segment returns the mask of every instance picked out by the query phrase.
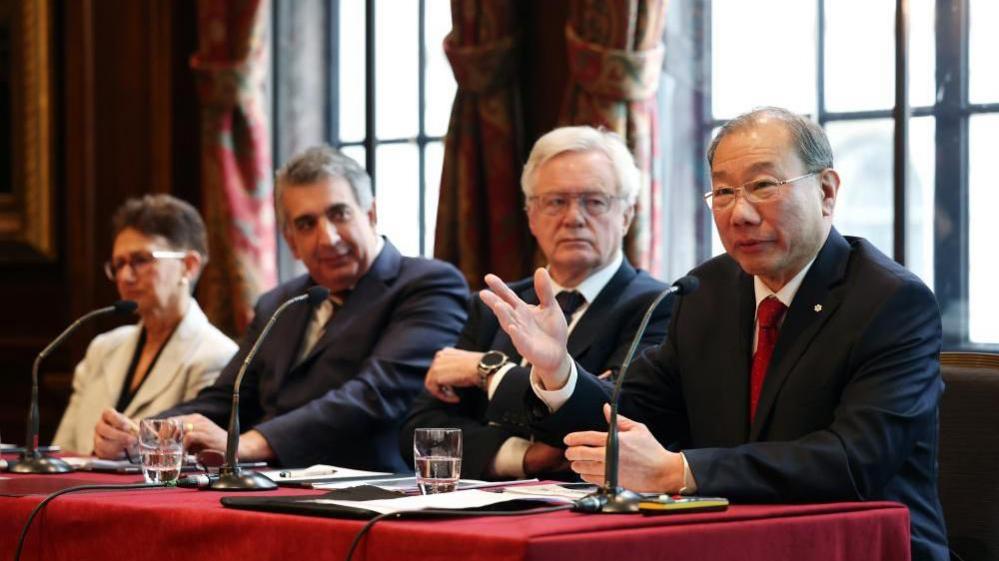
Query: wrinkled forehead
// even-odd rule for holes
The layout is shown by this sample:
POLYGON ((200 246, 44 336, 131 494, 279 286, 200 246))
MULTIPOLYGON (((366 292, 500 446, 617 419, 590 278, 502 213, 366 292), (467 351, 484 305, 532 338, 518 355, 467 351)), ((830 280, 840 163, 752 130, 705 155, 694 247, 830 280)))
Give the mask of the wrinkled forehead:
POLYGON ((608 156, 599 150, 590 150, 586 151, 564 151, 544 161, 535 172, 534 195, 550 193, 604 193, 614 195, 617 191, 617 183, 612 162, 608 156))
POLYGON ((712 161, 711 174, 713 180, 736 180, 748 175, 762 173, 786 173, 791 169, 801 167, 802 162, 793 142, 792 135, 783 122, 773 119, 767 119, 744 125, 731 131, 719 141, 712 161))
POLYGON ((350 186, 344 178, 338 177, 329 177, 311 183, 303 184, 284 184, 281 189, 280 206, 286 219, 293 220, 299 216, 324 213, 330 208, 336 206, 347 206, 353 209, 358 208, 358 203, 350 186))

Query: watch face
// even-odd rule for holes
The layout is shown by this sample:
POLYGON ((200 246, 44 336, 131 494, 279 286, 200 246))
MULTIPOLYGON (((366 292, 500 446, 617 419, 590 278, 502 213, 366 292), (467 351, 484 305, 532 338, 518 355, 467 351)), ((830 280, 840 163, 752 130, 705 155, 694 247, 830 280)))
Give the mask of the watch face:
POLYGON ((508 359, 503 353, 496 351, 488 351, 482 358, 480 362, 485 368, 493 368, 501 365, 508 359))

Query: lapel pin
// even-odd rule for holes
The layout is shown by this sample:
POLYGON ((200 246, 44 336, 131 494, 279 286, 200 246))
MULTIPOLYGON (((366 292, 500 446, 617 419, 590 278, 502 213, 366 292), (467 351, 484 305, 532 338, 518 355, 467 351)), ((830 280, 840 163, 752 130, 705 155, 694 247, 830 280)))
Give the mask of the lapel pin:
POLYGON ((823 308, 821 304, 816 304, 814 307, 814 311, 817 313, 822 311, 823 308))

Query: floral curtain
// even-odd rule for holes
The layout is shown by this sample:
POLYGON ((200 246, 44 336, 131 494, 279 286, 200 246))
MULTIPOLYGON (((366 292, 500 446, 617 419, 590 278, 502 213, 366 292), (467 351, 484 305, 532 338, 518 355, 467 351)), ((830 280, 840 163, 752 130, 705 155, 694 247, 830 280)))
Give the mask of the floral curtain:
POLYGON ((634 224, 626 242, 627 255, 633 264, 654 272, 660 271, 658 239, 660 216, 661 183, 654 162, 658 154, 656 95, 665 51, 662 41, 667 0, 570 0, 570 16, 565 28, 570 81, 560 117, 560 124, 601 126, 619 133, 627 142, 641 171, 642 183, 634 224))
POLYGON ((520 105, 517 3, 506 0, 452 0, 452 30, 445 40, 444 49, 451 65, 458 87, 446 138, 435 242, 435 256, 453 263, 460 268, 473 287, 481 286, 483 275, 491 272, 510 280, 524 277, 531 269, 534 251, 525 216, 519 182, 519 175, 524 159, 523 125, 520 105))
POLYGON ((203 200, 202 210, 208 230, 211 259, 200 283, 199 298, 214 324, 230 334, 241 334, 252 318, 252 307, 258 295, 276 284, 276 248, 268 126, 263 97, 267 67, 266 60, 267 0, 198 0, 198 25, 199 49, 190 62, 196 73, 201 110, 201 173, 203 200))

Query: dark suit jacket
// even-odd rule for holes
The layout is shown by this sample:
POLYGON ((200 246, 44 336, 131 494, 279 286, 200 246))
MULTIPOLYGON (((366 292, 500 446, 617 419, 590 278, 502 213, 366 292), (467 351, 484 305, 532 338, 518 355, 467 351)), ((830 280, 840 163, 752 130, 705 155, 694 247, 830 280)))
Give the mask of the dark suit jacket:
MULTIPOLYGON (((397 437, 401 419, 422 387, 423 377, 437 349, 454 343, 466 317, 467 288, 463 278, 453 266, 435 260, 403 257, 388 241, 382 251, 330 321, 324 334, 301 364, 293 364, 312 312, 305 303, 291 307, 280 317, 259 350, 243 380, 240 393, 240 423, 244 430, 254 428, 265 437, 283 466, 304 466, 319 463, 382 471, 411 471, 398 455, 397 437)), ((247 353, 278 305, 316 284, 306 275, 285 283, 260 297, 256 314, 236 354, 213 385, 202 391, 196 398, 163 414, 167 416, 199 412, 223 427, 227 426, 234 380, 247 353)))
MULTIPOLYGON (((426 392, 418 397, 400 435, 400 447, 405 458, 411 457, 413 432, 419 427, 458 427, 463 429, 463 454, 462 477, 482 478, 502 444, 511 436, 540 439, 556 446, 563 446, 561 439, 530 428, 530 419, 524 408, 524 394, 531 391, 529 380, 530 368, 517 365, 505 374, 490 403, 484 391, 478 388, 459 388, 460 403, 454 404, 443 403, 426 392)), ((580 319, 568 340, 569 353, 579 362, 598 374, 608 369, 618 370, 647 307, 666 286, 643 271, 637 271, 625 260, 580 319)), ((471 302, 468 321, 459 339, 458 348, 474 351, 500 350, 519 364, 521 357, 491 311, 476 295, 471 302)), ((652 317, 641 342, 642 346, 658 345, 664 338, 669 316, 669 306, 663 304, 652 317)), ((535 304, 539 301, 533 287, 533 277, 510 284, 511 288, 527 303, 535 304)))
MULTIPOLYGON (((701 280, 701 290, 677 302, 667 340, 660 348, 646 351, 623 386, 621 413, 647 424, 662 444, 685 453, 701 495, 720 495, 741 501, 772 502, 860 500, 896 500, 910 508, 914 559, 947 559, 946 535, 937 493, 938 404, 943 388, 938 367, 942 325, 933 293, 917 278, 862 239, 843 237, 833 229, 795 296, 782 325, 752 426, 748 421, 748 399, 755 307, 753 281, 728 255, 713 259, 691 272, 701 280)), ((598 405, 606 399, 604 389, 583 375, 569 403, 541 423, 554 432, 606 427, 598 405)))

